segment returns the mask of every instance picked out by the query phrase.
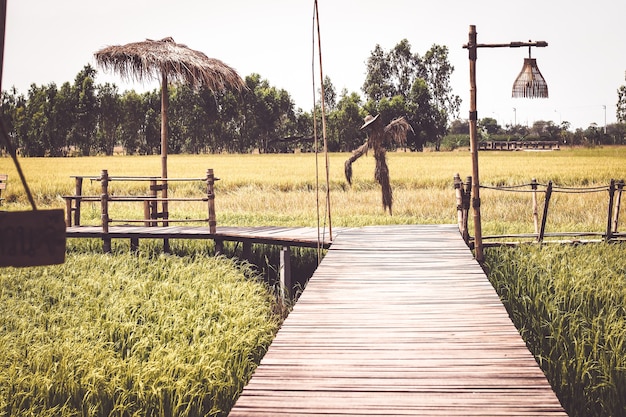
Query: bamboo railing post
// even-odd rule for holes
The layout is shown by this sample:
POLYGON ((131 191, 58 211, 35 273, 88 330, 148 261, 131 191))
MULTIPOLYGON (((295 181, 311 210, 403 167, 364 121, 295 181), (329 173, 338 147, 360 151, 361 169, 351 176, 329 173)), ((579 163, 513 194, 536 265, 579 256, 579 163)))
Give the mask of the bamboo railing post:
POLYGON ((533 191, 532 194, 532 206, 533 214, 534 230, 535 234, 539 234, 538 215, 537 190, 538 186, 537 180, 534 177, 531 181, 531 187, 533 191))
POLYGON ((616 190, 615 184, 615 180, 611 179, 608 191, 609 193, 608 213, 607 218, 607 223, 605 237, 605 241, 608 242, 612 237, 612 233, 613 211, 614 202, 615 188, 616 190))
POLYGON ((545 196, 544 207, 540 232, 536 240, 541 243, 544 237, 548 211, 549 205, 550 200, 552 192, 552 181, 549 181, 548 185, 546 189, 545 196))
POLYGON ((212 234, 216 233, 216 223, 215 202, 214 185, 216 178, 215 178, 213 169, 207 169, 207 187, 208 209, 208 219, 210 231, 211 235, 212 234))
POLYGON ((81 203, 82 189, 83 181, 83 177, 76 177, 75 180, 76 184, 75 185, 75 196, 80 197, 75 200, 74 215, 74 225, 80 226, 81 203))
POLYGON ((613 215, 613 221, 612 232, 617 234, 618 230, 619 215, 621 206, 621 199, 624 186, 624 180, 617 181, 617 195, 615 205, 615 209, 613 215))
POLYGON ((157 197, 157 192, 160 188, 157 183, 156 179, 151 179, 150 184, 149 195, 154 200, 150 201, 146 201, 144 204, 144 218, 150 221, 144 222, 147 227, 157 226, 156 219, 157 219, 158 203, 156 199, 157 197))
POLYGON ((281 293, 283 302, 291 298, 292 294, 292 282, 291 269, 290 250, 290 246, 282 246, 280 253, 280 267, 279 265, 280 275, 281 293))
POLYGON ((457 206, 457 219, 459 231, 465 240, 465 232, 463 221, 463 193, 462 182, 459 173, 456 173, 453 178, 454 182, 454 186, 457 206))
POLYGON ((472 176, 466 177, 466 182, 464 186, 463 199, 463 227, 465 231, 465 235, 464 238, 467 243, 469 243, 470 237, 468 224, 469 218, 469 212, 471 204, 472 186, 472 176))
POLYGON ((105 253, 111 252, 111 240, 108 235, 109 231, 109 225, 108 202, 109 198, 108 187, 109 178, 107 170, 102 170, 100 179, 101 183, 101 219, 103 235, 103 249, 105 253))

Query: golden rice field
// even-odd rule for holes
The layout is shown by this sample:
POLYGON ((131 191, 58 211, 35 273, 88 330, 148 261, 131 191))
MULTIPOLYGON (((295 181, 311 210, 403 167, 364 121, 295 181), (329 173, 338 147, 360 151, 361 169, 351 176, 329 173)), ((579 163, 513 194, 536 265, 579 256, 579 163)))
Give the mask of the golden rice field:
MULTIPOLYGON (((217 225, 274 225, 313 226, 326 217, 325 207, 326 173, 324 157, 311 154, 280 155, 170 155, 167 163, 170 178, 202 178, 210 167, 220 179, 216 184, 217 225)), ((349 186, 343 175, 343 163, 349 154, 333 154, 329 155, 330 219, 332 226, 353 226, 373 224, 456 223, 456 206, 452 177, 458 172, 464 180, 472 171, 469 151, 458 152, 388 153, 388 161, 394 196, 393 217, 383 212, 379 187, 374 180, 374 157, 365 157, 354 164, 353 186, 349 186)), ((482 152, 479 157, 481 185, 515 185, 527 183, 534 177, 542 184, 552 180, 556 185, 576 187, 608 184, 611 178, 626 179, 626 149, 619 147, 592 149, 565 149, 553 152, 482 152)), ((113 156, 81 158, 25 158, 21 160, 26 177, 39 207, 65 207, 61 196, 74 193, 73 175, 98 175, 105 168, 111 176, 160 176, 160 160, 159 156, 113 156)), ((530 194, 500 193, 483 190, 481 196, 484 233, 515 233, 533 231, 530 194)), ((603 230, 606 220, 607 196, 602 193, 590 195, 553 195, 548 230, 603 230)), ((10 185, 4 194, 6 210, 23 209, 29 207, 10 158, 0 158, 0 173, 9 173, 10 185)), ((206 217, 204 205, 170 204, 171 216, 206 217)), ((203 194, 204 184, 172 183, 169 196, 195 196, 203 194)), ((145 194, 146 183, 117 183, 111 185, 112 192, 119 194, 145 194)), ((84 210, 85 221, 99 222, 99 207, 93 204, 93 210, 84 210)), ((86 181, 84 194, 99 194, 99 183, 86 181)), ((142 215, 141 207, 125 203, 117 210, 130 210, 142 215)))

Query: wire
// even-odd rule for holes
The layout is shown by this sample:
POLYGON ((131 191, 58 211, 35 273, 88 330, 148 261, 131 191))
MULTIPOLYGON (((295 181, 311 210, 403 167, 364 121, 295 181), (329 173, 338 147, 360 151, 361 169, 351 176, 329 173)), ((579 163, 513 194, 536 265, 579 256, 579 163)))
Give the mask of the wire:
POLYGON ((314 7, 312 33, 312 58, 313 114, 314 140, 316 159, 316 196, 317 218, 318 240, 317 244, 318 254, 318 263, 321 262, 321 254, 322 242, 325 238, 326 224, 326 220, 328 220, 329 236, 332 242, 332 227, 330 197, 329 164, 329 160, 327 143, 325 110, 323 76, 319 16, 318 1, 314 0, 314 7), (317 43, 319 59, 319 65, 321 89, 321 104, 322 134, 324 146, 325 162, 326 185, 324 223, 323 230, 320 225, 320 217, 319 172, 319 144, 318 139, 316 111, 317 107, 316 100, 315 67, 315 50, 316 28, 317 30, 317 43), (321 228, 324 232, 320 235, 321 228))
POLYGON ((6 147, 10 154, 22 183, 29 201, 33 210, 36 211, 37 209, 35 202, 29 187, 18 159, 17 157, 17 153, 10 140, 3 121, 0 117, 0 125, 1 135, 4 140, 6 147))

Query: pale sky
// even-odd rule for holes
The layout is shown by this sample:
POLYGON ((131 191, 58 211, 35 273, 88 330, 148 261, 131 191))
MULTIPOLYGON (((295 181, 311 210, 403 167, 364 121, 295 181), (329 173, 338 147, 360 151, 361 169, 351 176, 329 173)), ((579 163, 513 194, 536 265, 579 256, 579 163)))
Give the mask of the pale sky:
MULTIPOLYGON (((414 51, 422 55, 435 43, 449 47, 449 59, 455 70, 452 79, 453 92, 462 98, 461 118, 467 118, 469 107, 469 70, 467 50, 461 47, 468 42, 469 25, 477 25, 478 43, 507 43, 513 41, 548 41, 548 48, 533 48, 532 54, 549 85, 550 99, 511 99, 511 86, 529 52, 527 48, 479 49, 477 65, 478 117, 493 117, 502 125, 516 122, 531 125, 535 120, 570 121, 573 128, 606 123, 614 123, 618 88, 626 83, 626 0, 598 0, 591 2, 574 2, 570 0, 527 0, 519 2, 496 0, 445 0, 433 1, 403 0, 318 0, 324 75, 330 77, 338 93, 343 89, 360 94, 365 75, 365 62, 378 43, 387 51, 406 37, 414 51)), ((85 64, 96 65, 92 54, 102 47, 170 36, 176 41, 225 62, 235 68, 242 77, 257 72, 273 86, 287 90, 297 106, 309 112, 313 105, 313 75, 319 88, 318 56, 313 70, 313 0, 14 0, 8 0, 3 80, 2 89, 14 86, 26 96, 30 84, 70 83, 85 64)), ((123 90, 132 88, 139 92, 158 88, 158 82, 146 85, 123 83, 118 76, 98 69, 97 83, 114 82, 123 90)))

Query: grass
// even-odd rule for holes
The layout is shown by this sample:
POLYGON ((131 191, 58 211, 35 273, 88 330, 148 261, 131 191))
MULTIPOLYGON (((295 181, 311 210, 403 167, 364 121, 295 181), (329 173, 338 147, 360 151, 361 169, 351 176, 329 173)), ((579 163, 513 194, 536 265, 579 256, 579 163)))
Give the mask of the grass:
POLYGON ((2 368, 0 375, 0 415, 59 415, 130 416, 135 415, 174 416, 222 415, 232 404, 272 339, 279 322, 272 308, 274 302, 264 283, 258 281, 250 268, 223 257, 209 257, 200 253, 181 256, 117 253, 111 256, 73 249, 63 266, 3 270, 0 276, 0 345, 2 368))
MULTIPOLYGON (((142 244, 139 257, 128 255, 128 243, 115 243, 113 256, 101 255, 99 241, 70 240, 66 264, 52 267, 0 270, 0 351, 5 352, 0 377, 0 415, 225 415, 275 332, 283 312, 275 300, 272 284, 261 283, 261 275, 270 276, 277 263, 275 248, 253 247, 254 266, 221 257, 213 258, 211 247, 199 242, 175 242, 173 255, 163 255, 157 242, 142 244)), ((624 415, 624 311, 623 250, 621 246, 599 245, 576 248, 538 247, 486 250, 490 278, 570 414, 596 416, 624 415)), ((208 167, 220 178, 216 185, 217 225, 261 225, 316 226, 318 197, 314 154, 169 156, 169 177, 203 177, 208 167)), ((472 172, 469 153, 463 151, 439 153, 388 153, 394 199, 394 216, 383 213, 379 188, 374 179, 374 161, 371 155, 355 163, 352 187, 343 180, 343 162, 349 154, 330 154, 330 189, 333 226, 359 226, 383 224, 456 223, 456 207, 452 178, 457 171, 463 178, 472 172)), ((573 187, 607 185, 611 178, 626 179, 626 147, 608 147, 592 149, 564 149, 558 152, 485 152, 480 154, 480 183, 491 185, 517 185, 535 178, 540 182, 573 187)), ((39 208, 64 208, 63 196, 74 192, 73 175, 97 175, 106 168, 111 176, 158 175, 161 160, 154 156, 77 158, 26 158, 20 159, 39 208)), ((606 225, 606 192, 589 195, 553 195, 547 231, 603 231, 606 225)), ((482 192, 483 235, 533 232, 530 194, 482 192)), ((0 172, 10 174, 3 210, 26 210, 30 209, 10 159, 0 157, 0 172)), ((171 203, 171 218, 205 217, 206 206, 195 203, 171 203)), ((303 283, 316 265, 316 253, 304 250, 292 258, 303 283)), ((204 184, 172 183, 170 196, 195 196, 203 194, 204 184)), ((112 217, 141 217, 144 209, 137 204, 121 203, 112 206, 112 217)), ((145 194, 145 183, 111 183, 115 194, 145 194)), ((98 204, 83 205, 83 224, 99 224, 100 213, 98 204)), ((84 182, 85 194, 99 194, 99 182, 84 182)), ((324 220, 324 181, 320 179, 321 216, 324 220)), ((242 248, 227 246, 228 255, 236 256, 242 248)))
POLYGON ((626 248, 622 245, 599 244, 575 246, 525 246, 514 249, 508 248, 488 249, 486 255, 489 278, 501 297, 512 319, 549 379, 570 417, 615 416, 626 416, 626 300, 626 248))

